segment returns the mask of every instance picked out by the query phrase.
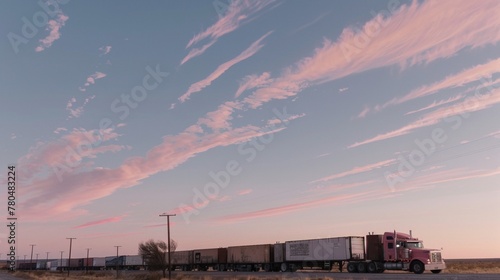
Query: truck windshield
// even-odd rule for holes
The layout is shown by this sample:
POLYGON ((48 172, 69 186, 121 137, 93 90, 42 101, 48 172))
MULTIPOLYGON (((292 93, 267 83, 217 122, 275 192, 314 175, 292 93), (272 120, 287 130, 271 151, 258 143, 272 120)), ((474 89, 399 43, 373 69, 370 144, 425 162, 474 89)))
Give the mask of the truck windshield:
POLYGON ((406 245, 407 248, 424 248, 423 243, 421 242, 407 242, 406 245))

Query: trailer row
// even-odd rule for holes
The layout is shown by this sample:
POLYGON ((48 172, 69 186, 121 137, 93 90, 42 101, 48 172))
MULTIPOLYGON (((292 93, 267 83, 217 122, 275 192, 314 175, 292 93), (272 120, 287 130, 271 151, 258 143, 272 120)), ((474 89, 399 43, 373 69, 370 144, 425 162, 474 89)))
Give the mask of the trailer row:
POLYGON ((338 237, 336 238, 330 238, 290 241, 284 243, 235 246, 224 248, 204 249, 173 252, 171 263, 174 269, 179 269, 185 271, 197 270, 240 271, 293 271, 304 268, 318 268, 327 270, 331 270, 334 264, 338 264, 341 269, 345 261, 361 260, 365 258, 364 243, 364 237, 338 237))
POLYGON ((94 270, 117 269, 137 270, 145 268, 145 263, 142 256, 138 255, 125 255, 121 256, 98 257, 86 258, 75 258, 71 259, 68 266, 68 259, 37 260, 32 262, 24 260, 17 260, 17 269, 24 270, 50 270, 54 271, 67 270, 94 270))
MULTIPOLYGON (((331 270, 336 264, 341 272, 345 263, 350 273, 378 273, 388 270, 403 270, 420 274, 427 270, 433 273, 440 273, 446 266, 440 250, 424 248, 422 241, 407 234, 394 231, 381 234, 370 234, 366 236, 366 248, 365 237, 354 236, 290 241, 284 243, 232 246, 224 248, 198 249, 172 252, 170 262, 173 269, 188 271, 196 270, 201 271, 211 270, 224 271, 295 271, 299 269, 316 269, 331 270)), ((32 263, 20 262, 18 268, 23 269, 73 270, 128 269, 147 269, 148 261, 138 254, 131 256, 117 256, 101 258, 83 258, 70 260, 69 265, 67 260, 53 260, 42 263, 32 263)))
MULTIPOLYGON (((173 269, 188 271, 196 270, 201 271, 211 270, 226 271, 257 271, 261 270, 270 271, 293 271, 303 268, 317 268, 329 270, 337 263, 342 267, 345 261, 361 260, 365 257, 363 237, 340 237, 331 238, 291 241, 283 243, 234 246, 223 248, 201 249, 172 252, 171 264, 173 269)), ((146 261, 139 255, 130 255, 126 256, 119 256, 84 258, 71 259, 68 266, 68 259, 55 259, 47 261, 42 260, 31 263, 22 261, 18 262, 18 269, 30 270, 90 270, 121 269, 130 270, 147 269, 146 261)))

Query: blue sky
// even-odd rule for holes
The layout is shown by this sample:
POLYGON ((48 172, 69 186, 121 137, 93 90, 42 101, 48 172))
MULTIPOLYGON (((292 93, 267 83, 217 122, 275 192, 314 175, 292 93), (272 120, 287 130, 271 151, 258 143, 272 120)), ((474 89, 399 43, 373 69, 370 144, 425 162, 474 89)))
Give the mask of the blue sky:
MULTIPOLYGON (((219 247, 321 237, 360 235, 373 231, 411 230, 430 247, 442 248, 447 258, 498 257, 500 241, 470 237, 500 234, 499 220, 500 132, 498 124, 500 96, 499 5, 497 1, 356 1, 127 1, 60 1, 3 1, 0 6, 2 40, 0 44, 1 146, 2 182, 6 185, 7 166, 15 164, 17 172, 18 255, 28 254, 32 243, 39 252, 68 250, 67 237, 76 237, 74 254, 83 256, 90 247, 94 256, 113 255, 115 245, 121 245, 122 254, 137 254, 137 243, 150 239, 166 239, 165 220, 157 215, 165 212, 178 214, 172 220, 172 237, 179 242, 179 249, 219 247)), ((6 245, 7 233, 2 233, 1 245, 6 245)), ((6 207, 5 194, 0 203, 6 207)))

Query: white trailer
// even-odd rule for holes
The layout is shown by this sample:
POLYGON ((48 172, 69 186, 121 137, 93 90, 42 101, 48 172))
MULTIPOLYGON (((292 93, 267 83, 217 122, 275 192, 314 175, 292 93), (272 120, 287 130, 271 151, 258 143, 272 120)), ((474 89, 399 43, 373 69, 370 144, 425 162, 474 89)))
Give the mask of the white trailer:
POLYGON ((143 266, 144 262, 143 261, 143 257, 140 255, 129 255, 125 256, 125 266, 129 266, 138 267, 143 266))
POLYGON ((105 257, 94 257, 93 260, 93 267, 98 267, 100 268, 105 267, 106 261, 105 257))
POLYGON ((316 267, 326 270, 330 270, 334 263, 338 263, 340 269, 344 261, 365 259, 364 237, 336 237, 334 238, 328 238, 304 240, 290 241, 283 243, 274 244, 274 260, 275 266, 278 265, 281 271, 293 271, 307 267, 311 268, 316 267))
POLYGON ((269 270, 270 267, 265 267, 266 265, 269 266, 273 259, 272 257, 273 251, 272 245, 268 244, 262 244, 258 245, 235 246, 227 248, 227 258, 230 269, 237 271, 241 270, 244 271, 257 271, 263 268, 269 270))
POLYGON ((62 263, 61 260, 55 260, 49 261, 47 265, 51 271, 55 271, 60 269, 60 267, 67 267, 68 261, 67 259, 62 259, 62 263))

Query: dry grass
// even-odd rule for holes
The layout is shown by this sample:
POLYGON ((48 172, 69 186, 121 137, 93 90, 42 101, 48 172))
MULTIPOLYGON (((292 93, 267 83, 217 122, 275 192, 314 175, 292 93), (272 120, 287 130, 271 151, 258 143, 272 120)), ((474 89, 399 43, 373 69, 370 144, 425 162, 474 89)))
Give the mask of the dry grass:
MULTIPOLYGON (((500 273, 500 259, 472 259, 468 260, 447 260, 447 269, 442 273, 455 274, 487 274, 500 273)), ((21 272, 15 272, 14 275, 23 279, 44 280, 105 280, 116 279, 116 272, 110 271, 89 272, 87 275, 83 272, 71 271, 69 278, 66 273, 54 272, 38 271, 33 273, 21 272)), ((237 277, 231 276, 221 277, 198 274, 194 274, 185 275, 180 272, 173 274, 175 280, 221 280, 225 279, 248 280, 260 280, 264 279, 279 280, 283 280, 283 277, 255 276, 245 276, 237 277)), ((162 280, 161 272, 149 272, 145 271, 143 272, 128 273, 124 272, 119 278, 123 280, 162 280)), ((306 275, 302 274, 289 279, 320 280, 335 280, 335 278, 329 277, 303 277, 306 275)))
POLYGON ((447 266, 446 273, 456 273, 460 274, 468 273, 472 274, 477 273, 489 273, 487 274, 496 273, 500 273, 500 259, 471 259, 469 260, 465 259, 463 260, 447 260, 446 262, 447 266))

